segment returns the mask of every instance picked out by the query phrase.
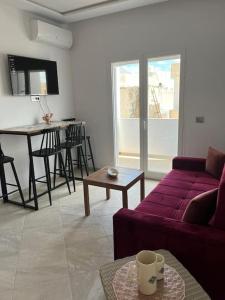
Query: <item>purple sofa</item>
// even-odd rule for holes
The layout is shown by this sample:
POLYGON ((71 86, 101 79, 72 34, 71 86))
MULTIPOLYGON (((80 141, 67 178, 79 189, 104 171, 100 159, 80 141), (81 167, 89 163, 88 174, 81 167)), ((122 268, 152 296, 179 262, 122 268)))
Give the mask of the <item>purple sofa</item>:
POLYGON ((141 250, 146 249, 154 250, 159 249, 165 249, 170 251, 190 272, 210 295, 212 299, 220 300, 225 299, 225 286, 224 282, 225 266, 225 166, 220 181, 205 172, 206 159, 197 158, 176 157, 173 161, 173 169, 143 201, 138 206, 135 210, 123 209, 119 210, 113 217, 114 231, 114 251, 115 259, 133 255, 141 250), (185 223, 181 221, 185 209, 192 198, 201 193, 217 187, 219 188, 216 211, 214 215, 214 225, 203 226, 199 225, 185 223))

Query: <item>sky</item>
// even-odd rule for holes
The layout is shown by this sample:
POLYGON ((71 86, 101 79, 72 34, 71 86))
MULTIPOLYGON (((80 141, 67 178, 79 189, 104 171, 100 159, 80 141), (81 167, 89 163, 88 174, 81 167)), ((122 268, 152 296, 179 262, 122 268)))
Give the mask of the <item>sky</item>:
MULTIPOLYGON (((180 62, 180 59, 171 59, 157 60, 153 59, 155 60, 150 60, 148 61, 148 65, 149 83, 154 86, 158 86, 160 82, 164 87, 170 88, 173 88, 174 82, 173 83, 173 78, 171 78, 171 65, 180 62)), ((130 63, 122 65, 119 66, 121 75, 126 74, 126 85, 128 86, 139 85, 139 62, 135 62, 137 63, 130 63)))
MULTIPOLYGON (((163 71, 169 72, 171 67, 171 64, 177 63, 181 60, 177 59, 168 59, 166 60, 154 60, 148 61, 148 65, 149 67, 151 66, 158 69, 158 70, 163 71)), ((120 66, 122 71, 129 73, 137 73, 139 70, 139 63, 128 63, 130 64, 120 66)))

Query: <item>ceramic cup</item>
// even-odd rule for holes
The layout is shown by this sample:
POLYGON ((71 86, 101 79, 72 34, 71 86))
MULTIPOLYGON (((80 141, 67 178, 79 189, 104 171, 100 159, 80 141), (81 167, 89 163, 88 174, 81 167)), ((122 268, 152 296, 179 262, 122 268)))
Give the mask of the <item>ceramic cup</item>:
POLYGON ((156 254, 157 258, 156 268, 157 274, 157 280, 160 280, 164 278, 164 266, 165 260, 163 256, 159 254, 156 254))
POLYGON ((140 292, 145 295, 151 295, 155 293, 157 289, 157 269, 156 271, 157 258, 156 254, 152 251, 145 250, 140 252, 136 255, 137 272, 138 280, 138 287, 140 292))

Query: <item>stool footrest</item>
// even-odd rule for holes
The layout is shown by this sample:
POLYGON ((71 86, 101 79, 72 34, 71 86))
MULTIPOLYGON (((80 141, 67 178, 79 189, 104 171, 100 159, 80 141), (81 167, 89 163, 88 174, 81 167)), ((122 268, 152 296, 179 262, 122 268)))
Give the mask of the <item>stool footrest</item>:
POLYGON ((4 197, 12 194, 19 191, 17 188, 16 190, 9 192, 6 194, 2 194, 0 197, 0 199, 4 198, 4 197))

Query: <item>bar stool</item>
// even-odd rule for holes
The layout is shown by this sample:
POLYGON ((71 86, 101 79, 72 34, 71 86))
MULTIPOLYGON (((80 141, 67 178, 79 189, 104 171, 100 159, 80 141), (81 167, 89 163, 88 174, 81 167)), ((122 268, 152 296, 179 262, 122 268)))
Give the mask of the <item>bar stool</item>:
POLYGON ((91 143, 91 142, 90 138, 91 139, 89 135, 86 135, 85 128, 85 126, 83 129, 83 133, 82 138, 85 144, 86 144, 86 140, 87 142, 88 148, 88 152, 87 154, 87 150, 85 147, 86 151, 85 149, 85 154, 87 162, 87 164, 90 159, 92 163, 93 170, 96 171, 96 169, 94 159, 91 143))
MULTIPOLYGON (((86 131, 85 126, 82 126, 82 142, 84 146, 84 154, 86 159, 87 165, 88 167, 88 162, 91 160, 93 170, 96 171, 96 169, 94 159, 91 143, 91 139, 90 135, 86 135, 86 131)), ((74 121, 77 119, 75 118, 66 118, 68 119, 63 119, 63 121, 74 121)), ((80 158, 76 158, 78 159, 73 161, 78 162, 80 161, 80 158)), ((78 167, 80 167, 79 164, 74 163, 76 164, 74 165, 78 165, 78 167)), ((80 153, 77 153, 77 157, 79 154, 80 153)))
POLYGON ((9 202, 15 204, 21 204, 15 201, 7 199, 9 195, 19 191, 20 197, 22 201, 22 204, 25 208, 25 203, 23 193, 21 187, 16 170, 14 163, 14 159, 13 157, 5 156, 3 152, 0 143, 0 175, 1 183, 2 195, 0 198, 3 198, 4 202, 9 202), (10 163, 14 176, 16 183, 17 184, 8 183, 6 182, 4 165, 8 163, 10 163), (7 191, 7 186, 10 186, 17 187, 17 189, 10 192, 7 191))
MULTIPOLYGON (((52 189, 51 184, 51 176, 49 160, 50 157, 53 156, 56 158, 58 157, 60 163, 62 167, 63 176, 65 177, 66 183, 68 188, 69 194, 71 194, 68 177, 67 176, 65 167, 62 156, 62 152, 63 150, 60 144, 60 135, 59 133, 60 129, 58 128, 49 128, 51 129, 46 129, 42 131, 42 140, 40 149, 32 152, 32 156, 35 157, 43 158, 44 160, 45 171, 45 175, 41 177, 34 179, 36 183, 37 182, 46 183, 47 185, 47 193, 48 191, 50 205, 52 205, 51 192, 52 189), (47 182, 39 180, 44 177, 46 177, 46 181, 47 182)), ((31 195, 31 171, 30 169, 29 184, 29 198, 31 195)))
POLYGON ((67 164, 68 166, 69 177, 73 180, 74 191, 76 190, 75 186, 75 182, 74 169, 73 170, 74 163, 72 157, 72 149, 76 149, 77 155, 78 165, 79 165, 82 178, 83 178, 83 165, 84 165, 86 173, 89 174, 84 154, 83 150, 82 139, 82 123, 77 123, 79 124, 70 124, 66 130, 66 138, 65 142, 60 144, 62 148, 66 150, 65 166, 67 170, 67 164))

